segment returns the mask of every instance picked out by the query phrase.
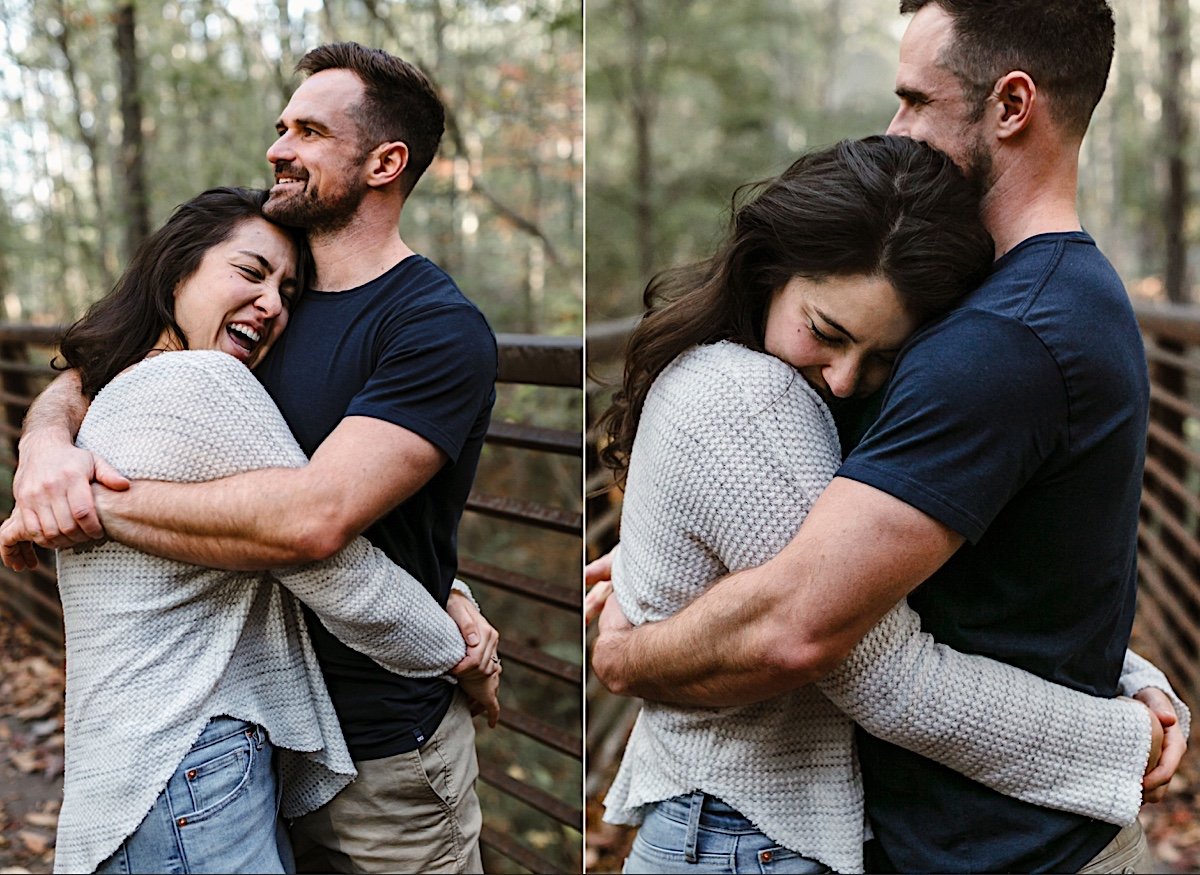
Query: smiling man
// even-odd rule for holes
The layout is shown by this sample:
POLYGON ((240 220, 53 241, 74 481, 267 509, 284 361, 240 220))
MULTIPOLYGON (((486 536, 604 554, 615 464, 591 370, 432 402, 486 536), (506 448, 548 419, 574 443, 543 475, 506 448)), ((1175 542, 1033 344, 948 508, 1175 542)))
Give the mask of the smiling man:
MULTIPOLYGON (((490 418, 497 364, 496 340, 481 313, 437 266, 408 247, 398 231, 402 208, 435 154, 444 128, 444 110, 428 78, 411 64, 379 50, 342 42, 313 49, 296 66, 306 77, 276 122, 278 137, 267 153, 276 181, 264 210, 272 219, 307 229, 316 269, 315 287, 306 291, 283 335, 256 371, 311 461, 305 468, 264 470, 198 485, 135 481, 127 491, 91 490, 87 483, 104 463, 70 444, 85 409, 75 380, 64 377, 41 398, 27 421, 16 493, 19 509, 46 546, 63 547, 105 535, 144 551, 192 563, 225 568, 264 569, 330 557, 361 532, 442 602, 459 601, 454 613, 467 636, 473 669, 499 679, 494 632, 450 590, 457 566, 456 535, 490 418)), ((359 777, 332 802, 292 824, 297 863, 307 871, 481 872, 474 730, 466 698, 444 679, 404 679, 342 644, 306 609, 314 646, 359 777)), ((229 341, 257 345, 254 326, 234 326, 229 341)), ((483 706, 494 726, 499 709, 493 682, 483 706)))

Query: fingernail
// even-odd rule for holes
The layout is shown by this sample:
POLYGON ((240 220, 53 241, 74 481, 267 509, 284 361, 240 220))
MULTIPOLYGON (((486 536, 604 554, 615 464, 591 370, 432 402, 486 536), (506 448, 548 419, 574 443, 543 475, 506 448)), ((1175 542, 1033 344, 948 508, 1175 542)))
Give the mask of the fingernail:
POLYGON ((479 638, 478 634, 474 633, 469 633, 467 638, 467 642, 469 646, 476 646, 479 642, 479 638))

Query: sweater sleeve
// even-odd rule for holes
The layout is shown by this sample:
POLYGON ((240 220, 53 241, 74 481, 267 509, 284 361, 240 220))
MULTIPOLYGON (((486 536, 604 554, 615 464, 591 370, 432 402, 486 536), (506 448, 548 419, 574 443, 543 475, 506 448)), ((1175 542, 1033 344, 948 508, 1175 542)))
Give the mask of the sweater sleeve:
POLYGON ((842 664, 817 685, 830 700, 871 734, 941 763, 997 791, 1037 805, 1064 810, 1121 825, 1133 822, 1141 805, 1141 781, 1149 755, 1149 715, 1141 704, 1117 699, 1103 699, 1063 687, 1000 661, 959 652, 939 643, 921 629, 920 617, 903 601, 882 618, 842 664))
MULTIPOLYGON (((250 371, 231 357, 221 352, 194 351, 164 354, 140 364, 104 389, 117 404, 107 405, 117 414, 92 423, 79 435, 127 476, 181 482, 199 482, 270 467, 300 467, 308 462, 274 404, 250 371)), ((432 596, 414 577, 360 536, 329 560, 273 570, 271 576, 310 607, 336 637, 389 670, 412 678, 445 675, 463 656, 466 648, 456 625, 432 596)))
POLYGON ((1173 706, 1185 739, 1190 735, 1190 711, 1184 702, 1177 695, 1166 677, 1153 663, 1131 650, 1127 649, 1119 684, 1120 695, 1131 697, 1145 688, 1157 688, 1166 694, 1173 706))

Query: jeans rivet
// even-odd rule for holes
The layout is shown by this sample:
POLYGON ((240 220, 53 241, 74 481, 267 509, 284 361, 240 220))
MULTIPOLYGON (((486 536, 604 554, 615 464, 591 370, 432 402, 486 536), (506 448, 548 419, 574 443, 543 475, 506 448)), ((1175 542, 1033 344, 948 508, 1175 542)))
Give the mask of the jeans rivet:
POLYGON ((188 780, 195 780, 197 773, 195 769, 187 771, 186 776, 188 780))
POLYGON ((187 819, 182 817, 177 820, 177 824, 180 826, 185 826, 187 823, 187 819))
POLYGON ((760 858, 762 862, 770 862, 772 858, 772 851, 764 851, 760 853, 760 858))

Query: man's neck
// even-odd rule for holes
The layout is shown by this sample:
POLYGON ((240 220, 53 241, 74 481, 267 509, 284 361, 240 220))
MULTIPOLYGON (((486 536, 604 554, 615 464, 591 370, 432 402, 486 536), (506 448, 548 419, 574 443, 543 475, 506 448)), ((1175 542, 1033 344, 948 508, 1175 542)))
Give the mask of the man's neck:
POLYGON ((1078 169, 1076 161, 1068 156, 1060 161, 1042 163, 1033 173, 1026 167, 1016 165, 1001 173, 984 196, 982 210, 984 223, 994 239, 997 259, 1024 241, 1039 234, 1079 231, 1081 226, 1076 206, 1078 169))
POLYGON ((401 261, 415 253, 400 237, 396 217, 388 216, 371 219, 357 218, 344 228, 332 233, 310 233, 310 244, 317 270, 314 288, 322 291, 335 292, 356 288, 381 276, 401 261))

